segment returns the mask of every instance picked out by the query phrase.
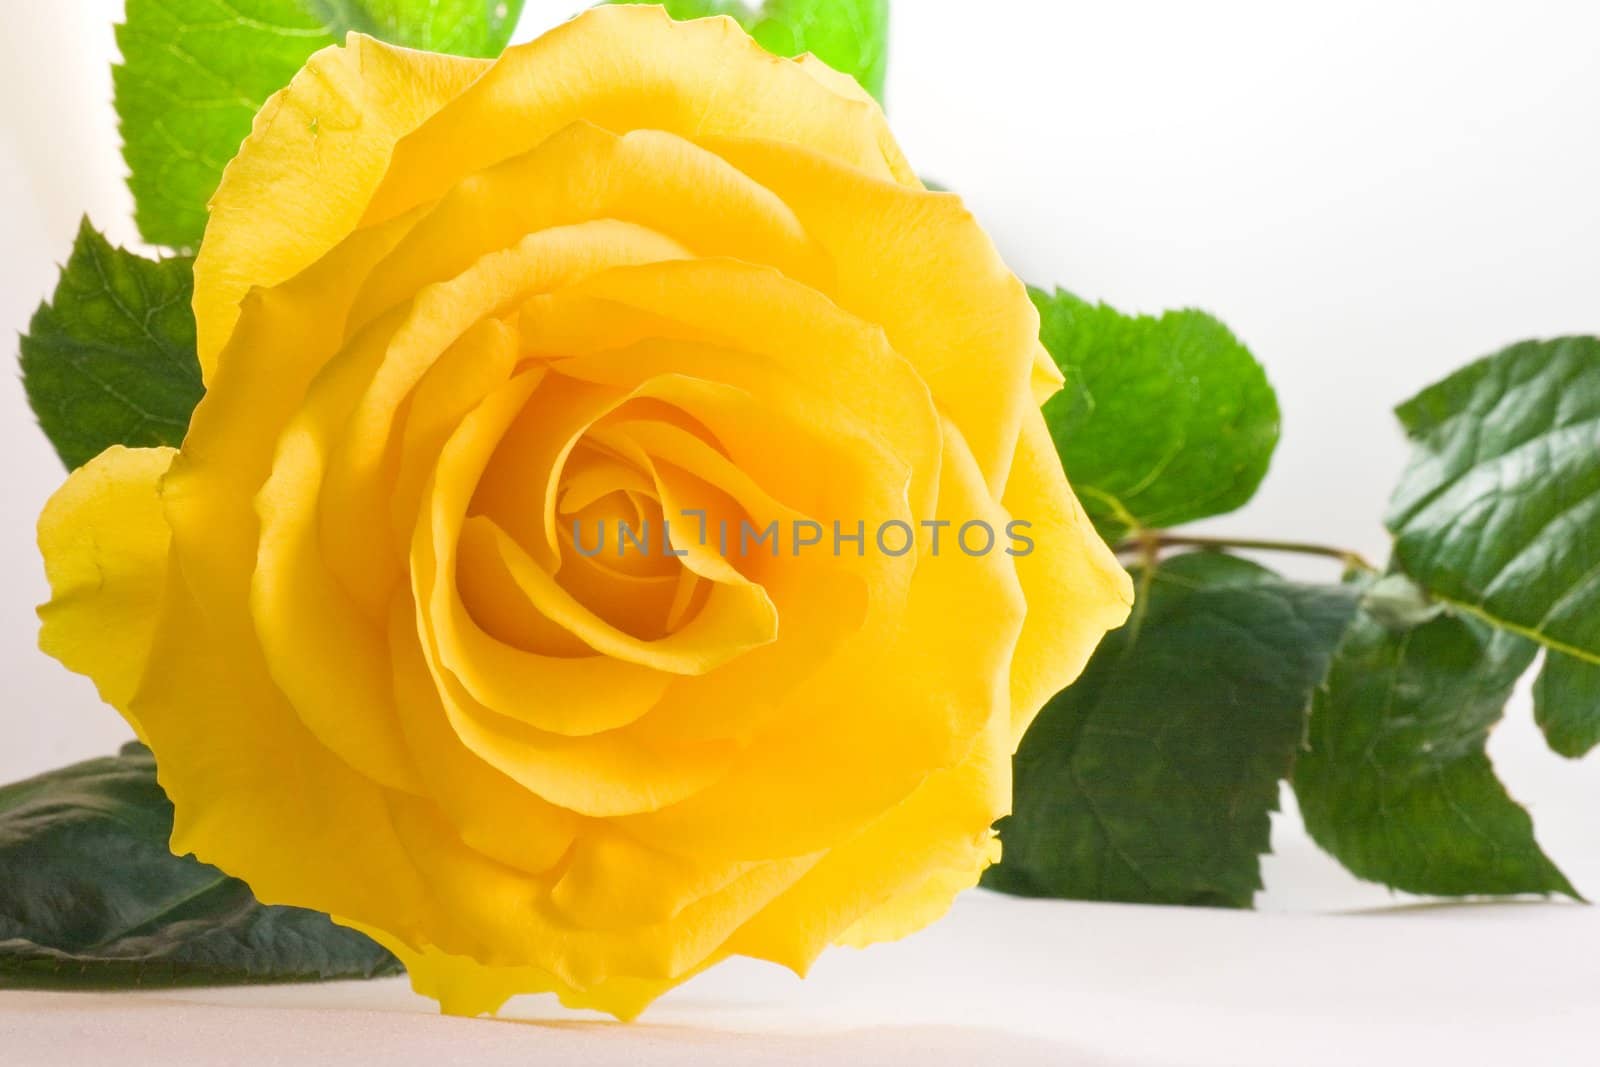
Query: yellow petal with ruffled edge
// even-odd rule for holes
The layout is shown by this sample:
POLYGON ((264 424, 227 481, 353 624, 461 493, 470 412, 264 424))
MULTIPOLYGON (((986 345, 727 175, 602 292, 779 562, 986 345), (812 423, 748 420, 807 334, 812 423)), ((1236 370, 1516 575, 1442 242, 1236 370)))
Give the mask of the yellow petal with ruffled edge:
POLYGON ((294 414, 312 380, 345 343, 344 327, 350 304, 362 279, 416 220, 403 217, 388 226, 356 232, 304 272, 274 289, 254 288, 240 305, 227 350, 238 357, 221 360, 191 418, 183 446, 163 484, 162 497, 180 564, 209 615, 245 614, 260 531, 253 500, 269 475, 279 436, 294 414))
POLYGON ((876 943, 901 939, 922 930, 946 915, 958 894, 977 886, 984 870, 1000 860, 1001 850, 998 837, 991 837, 986 846, 976 848, 953 864, 937 871, 920 884, 904 890, 858 920, 835 939, 835 945, 863 948, 876 943))
POLYGON ((580 991, 617 976, 680 982, 716 954, 736 931, 817 863, 815 855, 753 865, 727 876, 707 878, 701 864, 656 864, 656 875, 670 883, 658 888, 666 900, 682 893, 681 906, 665 917, 641 912, 633 924, 611 929, 581 926, 550 903, 546 880, 503 866, 467 847, 433 805, 392 793, 391 820, 408 853, 440 904, 442 913, 428 940, 447 952, 469 954, 487 967, 536 966, 580 991))
POLYGON ((124 712, 143 673, 155 631, 167 566, 170 534, 162 514, 158 488, 176 453, 172 448, 131 449, 115 445, 74 472, 48 502, 38 521, 38 540, 53 598, 38 610, 41 620, 40 647, 70 669, 92 678, 105 702, 124 712))
POLYGON ((1134 596, 1130 577, 1098 534, 1064 478, 1059 457, 1040 413, 1032 412, 1025 420, 1002 505, 1011 515, 1031 525, 1024 533, 1034 542, 1032 550, 1015 558, 1016 570, 1028 607, 1011 668, 1013 745, 1017 744, 1044 702, 1078 677, 1105 632, 1123 625, 1130 612, 1134 596))
POLYGON ((461 178, 525 151, 576 120, 586 120, 618 133, 653 128, 697 140, 707 135, 770 138, 800 144, 854 168, 892 180, 915 181, 903 157, 882 134, 882 116, 877 104, 839 94, 795 63, 765 52, 729 17, 673 22, 661 7, 632 6, 592 9, 529 43, 508 48, 474 84, 398 143, 390 173, 374 196, 365 221, 382 221, 440 196, 461 178))
POLYGON ((917 189, 925 187, 904 156, 889 127, 881 106, 854 77, 835 69, 813 54, 805 53, 793 59, 794 64, 833 93, 867 106, 866 119, 877 138, 892 174, 899 183, 917 189))
POLYGON ((304 270, 351 234, 388 166, 395 142, 457 96, 491 64, 487 61, 396 48, 353 32, 345 44, 316 52, 286 88, 273 95, 257 114, 250 134, 226 169, 208 206, 211 213, 194 270, 199 363, 208 385, 238 315, 238 306, 250 289, 279 285, 304 270))
POLYGON ((957 766, 930 775, 912 794, 856 834, 834 846, 822 860, 736 935, 729 946, 733 951, 776 962, 802 974, 830 943, 861 944, 904 936, 944 912, 960 889, 970 886, 994 856, 991 824, 1011 808, 1010 740, 1006 722, 998 718, 989 721, 972 749, 957 766))
MULTIPOLYGON (((487 966, 466 955, 451 953, 430 945, 419 950, 379 928, 350 923, 394 953, 404 965, 415 993, 437 1000, 443 1013, 468 1017, 496 1012, 514 995, 551 992, 568 1008, 601 1010, 625 1022, 636 1018, 650 1003, 681 981, 613 976, 579 991, 538 966, 487 966)), ((718 961, 710 958, 699 970, 718 961)))
POLYGON ((246 881, 262 902, 289 904, 362 919, 420 943, 421 930, 431 926, 429 893, 398 841, 388 819, 386 791, 320 745, 271 681, 259 652, 232 627, 235 620, 206 617, 178 568, 169 568, 149 664, 128 711, 157 757, 159 782, 174 804, 173 852, 190 853, 246 881))

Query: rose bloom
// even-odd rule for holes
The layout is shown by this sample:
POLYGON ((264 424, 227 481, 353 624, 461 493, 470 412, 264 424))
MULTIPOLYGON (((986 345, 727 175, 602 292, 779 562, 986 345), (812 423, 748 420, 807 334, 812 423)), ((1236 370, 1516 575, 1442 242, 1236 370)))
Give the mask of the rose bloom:
POLYGON ((771 57, 726 17, 675 24, 657 7, 596 9, 491 62, 400 50, 359 35, 320 53, 263 109, 215 195, 195 277, 198 352, 207 390, 180 449, 110 449, 71 477, 46 508, 39 533, 54 597, 42 610, 44 648, 95 683, 152 749, 177 814, 172 845, 247 881, 262 901, 316 908, 372 935, 402 958, 416 987, 456 1014, 491 1012, 516 993, 543 991, 626 1018, 698 971, 736 953, 805 971, 824 947, 902 937, 941 914, 998 854, 992 824, 1010 809, 1012 751, 1040 705, 1077 675, 1103 632, 1126 618, 1131 588, 1066 484, 1038 405, 1061 384, 1025 292, 955 195, 925 191, 889 133, 881 109, 849 79, 814 60, 771 57), (675 550, 576 552, 573 531, 672 521, 675 550), (776 522, 784 543, 719 546, 716 527, 776 522), (917 531, 912 552, 881 552, 872 532, 897 519, 917 531), (955 531, 976 520, 1001 533, 993 552, 957 550, 955 531), (804 521, 829 531, 821 546, 794 553, 789 531, 804 521), (1025 519, 1034 550, 1015 556, 1002 530, 1025 519), (866 545, 832 540, 866 522, 866 545))

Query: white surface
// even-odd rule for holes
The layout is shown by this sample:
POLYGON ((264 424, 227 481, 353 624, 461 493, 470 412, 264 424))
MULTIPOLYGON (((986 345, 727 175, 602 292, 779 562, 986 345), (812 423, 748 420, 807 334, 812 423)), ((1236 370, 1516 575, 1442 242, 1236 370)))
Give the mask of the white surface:
MULTIPOLYGON (((1191 304, 1219 313, 1265 362, 1283 404, 1286 436, 1258 500, 1214 530, 1335 542, 1383 557, 1382 505, 1405 454, 1388 406, 1468 359, 1524 337, 1600 330, 1599 4, 1572 2, 1184 2, 1060 3, 1056 0, 898 0, 889 86, 891 120, 919 171, 965 194, 1022 276, 1144 312, 1191 304)), ((196 1026, 266 1061, 296 1062, 291 1042, 444 1049, 433 1062, 531 1061, 554 1045, 630 1062, 641 1049, 695 1063, 699 1051, 874 1061, 890 1046, 916 1050, 913 1061, 971 1062, 972 1028, 1050 1035, 1066 1043, 1062 1059, 1029 1046, 1041 1063, 1396 1063, 1517 1061, 1557 1062, 1585 1042, 1581 1009, 1593 996, 1597 921, 1587 909, 1538 906, 1347 916, 1214 913, 1006 902, 976 897, 952 920, 903 946, 829 956, 804 986, 753 968, 719 969, 666 1001, 645 1030, 477 1028, 409 1015, 417 1006, 387 987, 166 994, 137 1000, 0 997, 7 1062, 84 1062, 84 1048, 167 1049, 164 1062, 194 1062, 175 1046, 196 1026), (835 1034, 823 1046, 781 1037, 739 1038, 742 1031, 835 1034), (369 1001, 377 1014, 324 1012, 323 1005, 369 1001), (214 1000, 237 1006, 229 1015, 184 1007, 214 1000), (19 1032, 36 1059, 11 1059, 19 1032)), ((81 212, 123 244, 135 241, 109 104, 113 0, 7 5, 0 62, 0 328, 16 332, 51 286, 81 212)), ((32 541, 32 518, 63 474, 28 413, 14 374, 0 375, 0 660, 8 691, 0 713, 0 781, 112 749, 128 732, 86 684, 36 652, 32 608, 45 589, 32 541)), ((1525 693, 1490 746, 1504 779, 1534 813, 1543 843, 1580 886, 1600 893, 1599 769, 1550 756, 1529 721, 1525 693)), ((1263 909, 1325 913, 1394 899, 1343 874, 1286 816, 1277 820, 1263 909)), ((572 13, 572 0, 528 0, 522 38, 572 13)), ((1276 560, 1298 575, 1328 574, 1320 562, 1276 560)))
POLYGON ((777 968, 740 961, 715 969, 670 994, 629 1027, 576 1016, 534 997, 512 1002, 501 1024, 439 1018, 399 980, 372 984, 96 995, 0 993, 0 1038, 7 1062, 30 1067, 80 1067, 117 1048, 117 1067, 225 1064, 444 1065, 583 1064, 587 1067, 798 1064, 1049 1067, 1345 1067, 1367 1064, 1560 1067, 1594 1063, 1592 1020, 1600 961, 1591 949, 1600 930, 1600 912, 1571 905, 1508 905, 1317 917, 1027 901, 976 892, 964 898, 947 920, 906 943, 827 955, 804 984, 777 968))

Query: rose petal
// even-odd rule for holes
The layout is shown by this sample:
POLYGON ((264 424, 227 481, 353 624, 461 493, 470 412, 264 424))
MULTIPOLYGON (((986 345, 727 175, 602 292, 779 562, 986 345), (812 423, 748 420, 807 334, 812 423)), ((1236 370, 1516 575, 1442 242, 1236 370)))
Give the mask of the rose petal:
POLYGON ((730 18, 675 22, 656 6, 626 6, 614 11, 589 11, 529 43, 508 48, 475 83, 397 143, 390 172, 373 197, 365 221, 382 221, 442 195, 461 178, 535 146, 575 120, 586 120, 618 133, 654 128, 694 139, 715 135, 769 137, 804 145, 853 167, 889 178, 910 173, 903 160, 881 136, 881 112, 875 105, 838 94, 793 63, 765 52, 730 18))
POLYGON ((72 670, 92 678, 105 702, 124 712, 145 669, 156 626, 167 570, 170 535, 162 514, 159 485, 177 451, 170 448, 131 449, 111 447, 72 474, 52 496, 39 518, 38 537, 52 596, 39 610, 41 620, 40 647, 72 670))
POLYGON ((256 116, 251 133, 226 169, 210 202, 210 217, 195 267, 195 300, 199 361, 208 386, 238 316, 239 305, 251 289, 276 286, 305 270, 350 235, 388 166, 396 141, 454 98, 491 65, 487 62, 393 47, 353 32, 343 47, 329 47, 314 54, 286 88, 271 97, 256 116), (273 204, 271 211, 258 210, 263 201, 273 204))

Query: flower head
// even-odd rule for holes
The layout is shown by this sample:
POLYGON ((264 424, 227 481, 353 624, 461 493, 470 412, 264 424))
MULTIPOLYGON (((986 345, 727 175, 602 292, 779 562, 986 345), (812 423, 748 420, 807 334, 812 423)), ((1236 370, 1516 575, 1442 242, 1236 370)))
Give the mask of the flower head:
POLYGON ((195 274, 199 353, 207 390, 181 449, 110 450, 74 474, 43 514, 40 535, 55 598, 43 608, 45 648, 94 680, 151 747, 177 814, 173 844, 246 880, 263 900, 321 909, 388 944, 447 1010, 476 1014, 532 990, 628 1017, 670 986, 733 953, 805 969, 825 946, 897 937, 934 919, 994 856, 992 824, 1010 805, 1010 757, 1023 728, 1127 612, 1128 582, 1070 494, 1037 407, 1060 383, 1026 294, 956 197, 921 187, 868 96, 819 62, 770 57, 727 18, 675 24, 657 7, 599 8, 489 63, 395 49, 358 35, 319 54, 264 109, 217 191, 195 274))

